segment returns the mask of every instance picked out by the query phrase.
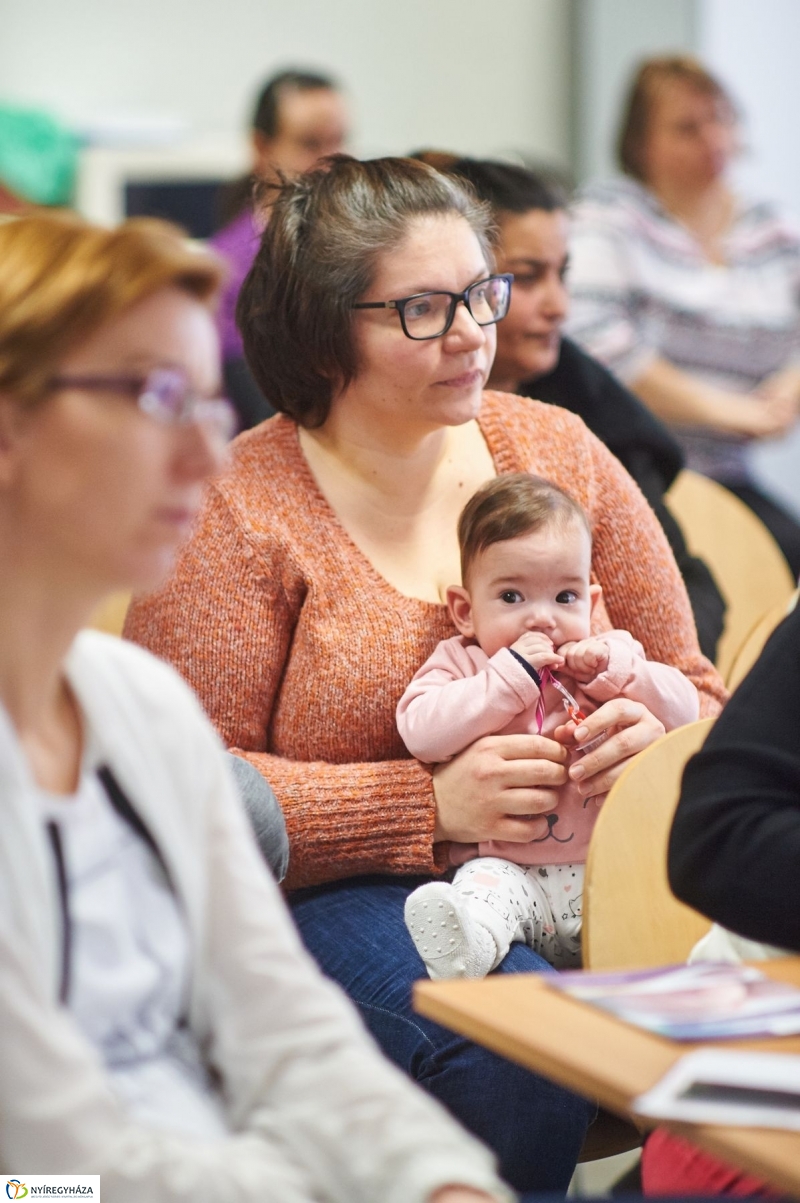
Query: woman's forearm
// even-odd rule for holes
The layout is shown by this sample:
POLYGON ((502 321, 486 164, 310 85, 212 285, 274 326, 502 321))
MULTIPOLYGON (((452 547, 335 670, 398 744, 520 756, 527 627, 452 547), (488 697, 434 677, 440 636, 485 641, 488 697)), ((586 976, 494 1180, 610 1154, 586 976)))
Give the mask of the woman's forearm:
POLYGON ((695 379, 689 374, 675 367, 665 359, 658 357, 648 363, 647 367, 629 383, 632 389, 658 417, 669 423, 717 428, 720 417, 720 396, 715 396, 714 391, 695 379))
POLYGON ((757 398, 726 391, 706 384, 660 357, 650 361, 645 369, 630 383, 630 387, 659 418, 668 423, 712 430, 726 436, 744 438, 761 438, 782 433, 794 419, 791 406, 782 396, 757 398))
POLYGON ((291 853, 285 885, 290 889, 373 873, 404 874, 429 874, 446 868, 446 848, 434 849, 435 806, 430 772, 413 759, 343 764, 323 762, 300 762, 265 753, 238 752, 261 772, 274 791, 285 817, 291 853))
MULTIPOLYGON (((194 689, 225 744, 251 763, 272 787, 285 817, 291 850, 287 887, 292 888, 368 873, 431 873, 438 866, 434 851, 434 803, 430 773, 412 759, 341 763, 273 755, 262 751, 288 658, 299 612, 298 589, 281 563, 265 568, 254 555, 226 501, 212 485, 193 538, 185 546, 171 581, 156 595, 135 600, 127 614, 126 635, 172 664, 194 689)), ((443 848, 440 868, 448 862, 443 848)))

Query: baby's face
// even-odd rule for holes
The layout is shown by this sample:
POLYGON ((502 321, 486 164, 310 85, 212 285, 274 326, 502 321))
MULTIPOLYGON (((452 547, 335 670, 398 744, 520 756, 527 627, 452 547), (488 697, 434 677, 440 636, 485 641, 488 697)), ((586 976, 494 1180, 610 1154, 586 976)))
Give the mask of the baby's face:
POLYGON ((473 636, 488 656, 514 643, 525 631, 541 632, 551 639, 556 648, 567 642, 589 637, 593 600, 590 588, 591 540, 581 521, 575 520, 566 525, 554 524, 523 536, 491 545, 473 560, 466 588, 470 599, 473 636))

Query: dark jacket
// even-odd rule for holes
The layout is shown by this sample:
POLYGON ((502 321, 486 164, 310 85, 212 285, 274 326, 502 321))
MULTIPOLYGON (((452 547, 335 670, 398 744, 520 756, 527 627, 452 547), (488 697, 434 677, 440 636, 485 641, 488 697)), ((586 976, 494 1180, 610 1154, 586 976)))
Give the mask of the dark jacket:
POLYGON ((713 661, 723 625, 725 605, 710 571, 703 561, 689 554, 680 527, 664 503, 664 494, 684 464, 681 449, 669 431, 612 373, 568 338, 563 338, 558 364, 550 373, 525 382, 519 388, 520 394, 562 407, 580 416, 588 427, 617 457, 635 480, 655 512, 665 532, 687 588, 703 653, 713 661))
POLYGON ((746 937, 800 952, 800 607, 775 630, 760 658, 719 716, 701 751, 688 762, 669 844, 668 865, 671 886, 678 897, 724 926, 746 937))

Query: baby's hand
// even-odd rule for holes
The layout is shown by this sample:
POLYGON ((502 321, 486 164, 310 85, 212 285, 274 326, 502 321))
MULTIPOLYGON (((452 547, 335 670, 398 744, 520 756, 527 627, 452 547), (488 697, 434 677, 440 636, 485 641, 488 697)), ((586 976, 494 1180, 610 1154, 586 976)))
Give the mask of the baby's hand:
POLYGON ((555 669, 563 667, 564 663, 563 656, 555 650, 552 640, 541 632, 525 632, 510 648, 523 658, 539 672, 545 667, 555 669))
POLYGON ((561 646, 558 651, 563 658, 567 671, 578 681, 585 684, 591 682, 596 677, 607 669, 609 660, 609 647, 604 641, 592 638, 579 641, 567 643, 561 646))

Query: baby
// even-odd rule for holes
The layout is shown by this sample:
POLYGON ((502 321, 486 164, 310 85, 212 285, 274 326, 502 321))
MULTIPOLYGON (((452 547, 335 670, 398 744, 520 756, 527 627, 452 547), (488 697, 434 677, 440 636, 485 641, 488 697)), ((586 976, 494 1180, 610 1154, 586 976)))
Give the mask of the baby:
MULTIPOLYGON (((643 649, 627 631, 614 630, 591 636, 591 619, 602 589, 590 581, 591 533, 583 509, 557 486, 528 474, 502 475, 481 488, 464 508, 458 527, 464 585, 447 589, 448 608, 460 635, 442 641, 414 678, 397 706, 399 732, 412 755, 429 764, 448 760, 481 737, 496 734, 552 733, 569 721, 572 700, 586 716, 614 697, 641 701, 669 730, 698 718, 698 693, 677 669, 645 660, 643 649)), ((590 835, 602 798, 585 799, 570 780, 558 790, 556 806, 548 814, 530 816, 530 842, 491 841, 479 844, 479 857, 460 865, 452 881, 425 884, 409 895, 404 912, 409 931, 432 979, 485 976, 504 959, 512 941, 524 941, 556 967, 579 967, 583 872, 590 835)), ((588 749, 576 746, 569 751, 572 759, 588 749)), ((583 716, 572 708, 575 723, 583 716)))

